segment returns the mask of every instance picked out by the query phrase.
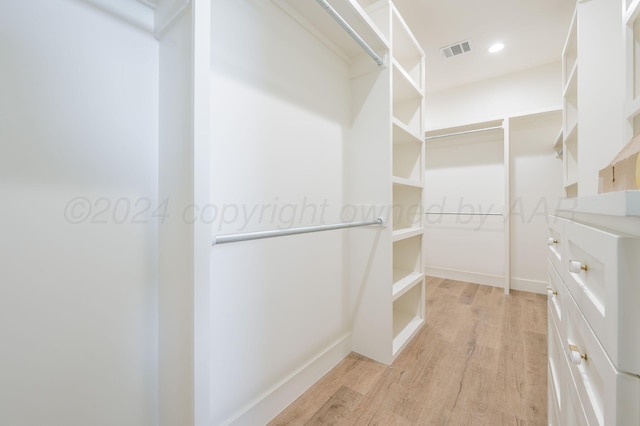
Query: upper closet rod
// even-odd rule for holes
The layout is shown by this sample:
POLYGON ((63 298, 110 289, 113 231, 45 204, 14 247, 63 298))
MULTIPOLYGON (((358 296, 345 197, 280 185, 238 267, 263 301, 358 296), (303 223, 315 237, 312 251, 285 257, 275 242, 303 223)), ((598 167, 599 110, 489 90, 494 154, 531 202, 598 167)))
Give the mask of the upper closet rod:
POLYGON ((326 0, 316 0, 316 2, 328 12, 332 17, 366 52, 379 66, 383 65, 384 61, 355 31, 338 13, 326 0))
POLYGON ((496 126, 492 127, 476 129, 465 131, 450 133, 439 135, 429 136, 425 137, 425 140, 445 137, 461 135, 479 132, 499 129, 503 129, 503 127, 501 126, 496 126))
POLYGON ((373 221, 367 221, 314 226, 279 230, 252 232, 254 233, 234 234, 216 236, 212 244, 213 245, 228 243, 284 236, 308 233, 332 230, 373 225, 379 225, 384 226, 384 218, 379 218, 373 221))

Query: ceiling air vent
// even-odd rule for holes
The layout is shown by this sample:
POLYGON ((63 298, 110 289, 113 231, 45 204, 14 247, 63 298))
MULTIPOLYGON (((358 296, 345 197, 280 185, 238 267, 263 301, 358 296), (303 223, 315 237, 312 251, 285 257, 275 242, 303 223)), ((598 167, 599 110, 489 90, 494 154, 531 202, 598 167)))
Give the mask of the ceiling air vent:
POLYGON ((440 49, 443 55, 447 58, 460 55, 471 51, 470 43, 467 40, 462 42, 456 43, 442 48, 440 49))

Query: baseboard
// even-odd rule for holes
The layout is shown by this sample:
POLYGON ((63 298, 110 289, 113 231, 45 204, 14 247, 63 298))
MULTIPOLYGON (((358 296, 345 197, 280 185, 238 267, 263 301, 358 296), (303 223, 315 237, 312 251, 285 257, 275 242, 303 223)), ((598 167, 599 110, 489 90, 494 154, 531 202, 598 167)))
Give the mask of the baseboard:
MULTIPOLYGON (((466 271, 443 268, 435 267, 425 267, 425 275, 434 277, 474 283, 477 284, 493 286, 503 288, 504 286, 504 277, 499 275, 495 275, 466 271)), ((543 281, 532 280, 520 278, 511 278, 510 285, 510 290, 516 290, 542 294, 546 294, 547 283, 543 281)))
POLYGON ((425 275, 441 278, 467 282, 503 288, 504 286, 504 277, 500 275, 496 275, 473 272, 436 267, 425 267, 425 275))
POLYGON ((242 426, 252 426, 260 424, 266 424, 302 394, 342 360, 351 352, 351 333, 348 333, 329 346, 319 354, 297 369, 262 395, 250 403, 237 414, 223 424, 225 425, 242 426))
POLYGON ((547 294, 547 282, 543 281, 532 280, 519 278, 511 278, 511 289, 535 293, 540 294, 547 294))

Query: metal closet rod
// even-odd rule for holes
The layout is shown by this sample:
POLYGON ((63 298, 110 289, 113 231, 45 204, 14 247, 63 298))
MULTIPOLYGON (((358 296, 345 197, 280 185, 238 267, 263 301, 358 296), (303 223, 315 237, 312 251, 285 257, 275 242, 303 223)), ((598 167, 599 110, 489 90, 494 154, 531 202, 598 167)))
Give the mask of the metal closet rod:
POLYGON ((372 221, 365 221, 324 225, 305 227, 278 230, 251 232, 253 233, 232 234, 216 236, 212 244, 213 246, 227 243, 245 241, 285 236, 325 231, 348 228, 376 225, 385 226, 384 218, 379 218, 372 221))
POLYGON ((488 213, 490 212, 484 213, 462 212, 427 212, 424 214, 431 215, 455 215, 476 216, 503 216, 503 214, 501 213, 488 213))
POLYGON ((425 140, 432 139, 447 137, 467 134, 479 132, 499 129, 503 129, 503 126, 493 126, 495 127, 491 127, 476 129, 465 131, 450 133, 439 135, 429 136, 425 137, 425 140))
POLYGON ((362 38, 326 0, 316 0, 317 3, 327 11, 327 12, 354 40, 357 44, 361 46, 370 57, 380 66, 384 65, 384 61, 362 38))

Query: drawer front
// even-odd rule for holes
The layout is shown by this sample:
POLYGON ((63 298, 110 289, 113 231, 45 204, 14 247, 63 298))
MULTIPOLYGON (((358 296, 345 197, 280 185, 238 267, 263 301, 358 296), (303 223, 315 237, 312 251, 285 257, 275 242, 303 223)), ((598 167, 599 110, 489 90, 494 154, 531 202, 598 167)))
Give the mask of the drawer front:
POLYGON ((589 424, 606 425, 640 425, 640 377, 620 372, 616 369, 604 351, 576 305, 571 298, 567 298, 565 309, 567 321, 567 336, 564 347, 564 352, 568 360, 569 371, 574 381, 580 401, 589 424))
POLYGON ((558 332, 556 320, 553 315, 549 312, 548 325, 548 372, 549 378, 548 382, 549 396, 549 407, 551 407, 551 396, 553 395, 554 403, 560 412, 562 412, 563 404, 563 386, 565 386, 566 376, 566 359, 563 350, 563 340, 558 332))
POLYGON ((562 421, 561 412, 558 402, 559 399, 555 393, 553 385, 551 387, 552 379, 550 372, 548 378, 548 382, 550 385, 548 391, 548 426, 564 426, 565 422, 562 421))
POLYGON ((589 423, 586 416, 581 402, 578 396, 576 386, 570 374, 568 374, 567 381, 568 385, 566 389, 565 409, 564 410, 562 419, 564 420, 563 426, 588 426, 597 425, 597 423, 589 423))
MULTIPOLYGON (((563 264, 563 250, 564 246, 563 237, 565 224, 567 220, 554 216, 548 216, 548 224, 549 232, 547 244, 548 246, 548 259, 562 275, 564 269, 563 264)), ((560 277, 564 280, 563 276, 560 277)))
POLYGON ((567 290, 558 273, 558 272, 550 261, 548 261, 547 273, 548 283, 547 292, 548 290, 548 311, 554 314, 558 329, 562 338, 566 336, 565 327, 563 323, 563 300, 567 295, 567 290))
POLYGON ((618 369, 640 375, 640 341, 637 331, 640 327, 640 249, 640 238, 617 234, 573 222, 567 222, 565 228, 565 284, 609 356, 618 369))

